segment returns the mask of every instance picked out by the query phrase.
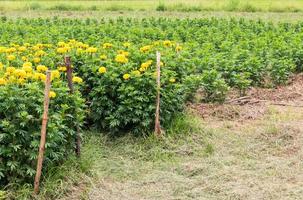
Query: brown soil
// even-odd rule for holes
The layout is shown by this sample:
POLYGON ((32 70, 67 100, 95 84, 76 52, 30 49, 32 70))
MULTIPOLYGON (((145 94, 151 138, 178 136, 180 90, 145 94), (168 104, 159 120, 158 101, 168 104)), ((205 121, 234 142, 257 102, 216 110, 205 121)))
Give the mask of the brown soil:
POLYGON ((269 106, 290 107, 303 107, 303 74, 298 74, 300 75, 293 76, 288 85, 284 86, 280 86, 276 88, 252 88, 247 91, 247 96, 243 97, 237 97, 235 91, 231 91, 225 103, 221 104, 197 103, 189 105, 189 110, 205 119, 228 120, 238 120, 236 121, 253 120, 258 119, 265 115, 269 110, 269 106))

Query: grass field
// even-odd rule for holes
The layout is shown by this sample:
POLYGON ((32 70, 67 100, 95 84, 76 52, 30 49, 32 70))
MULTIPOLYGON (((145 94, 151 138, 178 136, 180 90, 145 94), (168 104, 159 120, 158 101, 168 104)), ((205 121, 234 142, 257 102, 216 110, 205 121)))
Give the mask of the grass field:
POLYGON ((86 18, 103 19, 115 19, 120 17, 131 18, 135 18, 139 19, 149 17, 153 17, 157 18, 161 17, 170 18, 209 18, 213 17, 218 18, 242 18, 247 19, 256 20, 260 19, 266 21, 271 21, 275 23, 282 22, 297 22, 303 19, 303 13, 300 12, 296 13, 281 13, 259 12, 250 13, 246 12, 237 12, 215 11, 189 12, 182 12, 168 11, 164 12, 150 11, 102 11, 104 12, 96 11, 47 11, 4 11, 0 12, 0 16, 9 18, 14 19, 19 17, 24 18, 47 18, 51 17, 70 18, 77 18, 81 19, 86 18))
POLYGON ((59 1, 38 1, 27 0, 23 1, 0 1, 0 11, 15 11, 38 10, 59 10, 66 11, 70 10, 77 11, 81 10, 118 11, 180 11, 184 12, 197 11, 230 11, 253 12, 261 11, 262 12, 299 12, 303 11, 303 1, 299 0, 286 0, 288 1, 280 0, 246 0, 248 1, 240 0, 189 0, 185 1, 179 0, 167 0, 163 1, 155 0, 125 0, 119 1, 115 0, 101 1, 59 1))

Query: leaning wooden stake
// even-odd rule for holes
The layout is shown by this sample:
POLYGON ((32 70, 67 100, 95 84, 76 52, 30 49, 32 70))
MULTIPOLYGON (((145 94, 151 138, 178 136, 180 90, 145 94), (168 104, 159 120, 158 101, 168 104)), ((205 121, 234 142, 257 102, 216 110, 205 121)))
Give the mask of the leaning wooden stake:
POLYGON ((157 52, 156 55, 157 61, 156 65, 157 69, 157 88, 156 105, 155 122, 155 135, 157 136, 161 136, 161 132, 160 119, 160 90, 161 86, 160 81, 160 67, 161 63, 160 62, 161 56, 160 52, 157 52))
POLYGON ((51 85, 51 72, 47 70, 46 75, 45 87, 44 96, 44 111, 42 121, 41 135, 40 142, 39 153, 38 157, 36 174, 35 178, 34 187, 34 193, 37 194, 38 194, 39 190, 40 179, 42 171, 43 158, 45 150, 46 136, 47 123, 48 119, 49 100, 49 96, 51 85))
MULTIPOLYGON (((70 90, 70 94, 73 94, 74 92, 74 90, 72 78, 73 77, 72 73, 71 60, 69 56, 66 56, 64 59, 65 65, 67 69, 67 74, 68 86, 70 90)), ((79 127, 77 124, 76 129, 77 133, 76 138, 75 144, 76 144, 75 152, 78 157, 80 157, 81 151, 81 140, 79 127)))

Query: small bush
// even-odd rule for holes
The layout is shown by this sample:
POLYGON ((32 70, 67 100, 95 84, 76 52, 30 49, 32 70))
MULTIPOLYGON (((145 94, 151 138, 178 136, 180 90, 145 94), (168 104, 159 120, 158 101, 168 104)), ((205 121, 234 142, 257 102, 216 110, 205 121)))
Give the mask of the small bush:
POLYGON ((56 5, 52 7, 49 8, 49 10, 53 10, 66 11, 76 11, 83 10, 83 7, 79 6, 73 6, 66 4, 59 4, 57 5, 56 5))
POLYGON ((244 6, 243 4, 243 8, 242 6, 239 10, 243 12, 256 12, 259 10, 257 8, 252 5, 248 3, 247 2, 244 6))
POLYGON ((203 72, 202 77, 203 87, 205 94, 205 101, 208 102, 212 101, 213 102, 223 102, 225 99, 229 88, 224 79, 222 79, 220 74, 215 70, 209 70, 211 71, 207 71, 203 72))
POLYGON ((31 3, 28 8, 30 9, 28 10, 36 10, 41 9, 41 4, 40 4, 36 2, 32 3, 31 3))
POLYGON ((89 10, 96 11, 98 10, 97 6, 95 5, 94 5, 90 7, 89 10))
POLYGON ((125 10, 129 11, 133 11, 133 9, 129 7, 121 5, 110 5, 110 6, 105 9, 105 10, 110 11, 125 11, 125 10))
MULTIPOLYGON (((29 83, 21 87, 14 84, 9 84, 4 86, 0 86, 0 142, 1 146, 0 151, 1 160, 0 167, 0 185, 22 181, 30 180, 34 176, 35 172, 37 155, 39 147, 40 135, 41 119, 43 111, 43 86, 39 83, 29 83)), ((47 129, 47 136, 44 166, 62 161, 74 148, 75 129, 72 129, 78 121, 81 126, 80 117, 82 120, 81 109, 83 102, 79 97, 78 92, 74 95, 68 95, 68 90, 65 86, 58 88, 53 88, 57 95, 50 103, 48 128, 47 129), (75 118, 77 112, 79 118, 75 118), (79 109, 75 110, 76 106, 79 109)))
POLYGON ((225 10, 230 11, 236 11, 237 10, 240 3, 240 1, 238 0, 229 0, 228 4, 226 6, 225 10))
POLYGON ((160 4, 156 7, 156 11, 166 11, 167 9, 166 5, 163 3, 158 3, 160 4))

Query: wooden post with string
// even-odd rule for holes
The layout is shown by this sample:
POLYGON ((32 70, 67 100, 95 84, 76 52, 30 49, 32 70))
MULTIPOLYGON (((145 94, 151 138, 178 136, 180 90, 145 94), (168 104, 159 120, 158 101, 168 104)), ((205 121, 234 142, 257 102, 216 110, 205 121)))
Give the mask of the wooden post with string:
POLYGON ((161 87, 160 78, 161 72, 160 67, 161 63, 160 62, 161 56, 160 52, 157 52, 156 55, 157 62, 156 63, 156 78, 157 88, 156 101, 156 105, 155 122, 155 135, 158 136, 158 137, 162 135, 161 131, 160 120, 160 91, 161 87))
MULTIPOLYGON (((74 88, 72 79, 73 77, 73 71, 71 65, 71 60, 69 56, 65 56, 64 58, 64 62, 67 69, 67 77, 68 85, 70 92, 70 94, 73 94, 74 92, 74 88)), ((76 126, 76 133, 75 146, 76 144, 75 152, 78 157, 80 157, 81 151, 81 141, 80 132, 78 124, 76 126)))
POLYGON ((42 171, 43 159, 45 150, 46 136, 47 123, 48 119, 49 100, 49 96, 51 85, 51 72, 48 70, 46 73, 46 77, 44 95, 44 109, 42 121, 41 135, 40 142, 38 158, 37 163, 37 167, 35 179, 34 184, 34 193, 37 194, 38 194, 39 190, 40 179, 42 171))

